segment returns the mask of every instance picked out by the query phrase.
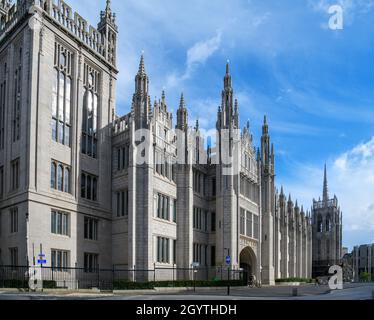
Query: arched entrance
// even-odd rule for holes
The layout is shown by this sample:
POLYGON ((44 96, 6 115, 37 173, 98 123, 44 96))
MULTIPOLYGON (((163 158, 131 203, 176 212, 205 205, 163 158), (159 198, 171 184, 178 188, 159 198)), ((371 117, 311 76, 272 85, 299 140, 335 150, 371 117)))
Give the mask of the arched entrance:
POLYGON ((242 268, 244 272, 244 280, 247 284, 250 276, 256 276, 257 279, 257 259, 255 254, 252 248, 250 247, 246 247, 241 251, 240 256, 240 268, 242 268))

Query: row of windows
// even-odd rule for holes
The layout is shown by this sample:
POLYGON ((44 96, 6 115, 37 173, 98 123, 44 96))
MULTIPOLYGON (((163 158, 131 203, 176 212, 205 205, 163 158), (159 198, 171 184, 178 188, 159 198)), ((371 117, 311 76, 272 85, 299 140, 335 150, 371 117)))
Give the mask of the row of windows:
POLYGON ((64 212, 60 212, 53 210, 52 209, 51 216, 51 233, 59 235, 68 236, 70 235, 70 227, 69 214, 64 212))
POLYGON ((194 170, 193 173, 193 188, 194 192, 201 194, 205 196, 207 195, 206 184, 206 179, 207 181, 206 175, 198 171, 194 170))
POLYGON ((252 201, 257 203, 259 199, 259 189, 256 185, 246 178, 245 177, 241 177, 240 187, 240 191, 241 195, 242 195, 248 199, 252 200, 252 201))
POLYGON ((128 216, 129 212, 129 195, 128 190, 126 190, 122 191, 116 192, 116 207, 117 217, 121 217, 128 216))
POLYGON ((69 193, 71 192, 71 187, 70 189, 71 181, 71 171, 70 167, 58 162, 54 160, 52 160, 51 165, 51 188, 62 192, 69 193))
MULTIPOLYGON (((67 272, 71 265, 70 258, 70 251, 65 250, 51 249, 51 267, 57 271, 63 271, 67 272)), ((89 273, 96 272, 99 268, 99 255, 92 253, 84 253, 84 272, 89 273)), ((19 251, 17 247, 13 248, 9 248, 10 266, 15 267, 19 266, 18 258, 19 256, 19 251)))
POLYGON ((194 229, 203 231, 207 232, 208 230, 208 211, 203 211, 203 209, 195 207, 193 209, 193 227, 194 229))
POLYGON ((172 240, 167 238, 161 237, 157 237, 156 260, 158 263, 171 264, 176 264, 176 251, 177 249, 176 240, 172 240), (170 259, 170 247, 172 244, 172 256, 170 259))
POLYGON ((259 239, 259 216, 252 214, 252 213, 241 208, 240 211, 240 234, 251 238, 258 239, 259 239))
POLYGON ((170 218, 172 214, 173 223, 174 222, 176 222, 177 218, 177 202, 176 200, 162 194, 159 193, 155 195, 155 211, 156 217, 165 220, 170 221, 170 218))
POLYGON ((118 148, 117 149, 117 171, 119 171, 126 170, 129 166, 130 153, 129 155, 130 150, 129 146, 124 146, 126 147, 118 148))
POLYGON ((155 163, 156 161, 155 169, 156 173, 166 178, 171 181, 175 181, 175 167, 169 159, 165 159, 165 156, 160 153, 156 151, 155 154, 155 163))
POLYGON ((87 173, 82 173, 81 176, 81 198, 93 201, 97 201, 97 193, 98 181, 98 177, 87 173))
POLYGON ((205 265, 203 266, 208 266, 208 245, 204 245, 195 243, 193 245, 193 261, 194 263, 198 263, 200 266, 205 265))

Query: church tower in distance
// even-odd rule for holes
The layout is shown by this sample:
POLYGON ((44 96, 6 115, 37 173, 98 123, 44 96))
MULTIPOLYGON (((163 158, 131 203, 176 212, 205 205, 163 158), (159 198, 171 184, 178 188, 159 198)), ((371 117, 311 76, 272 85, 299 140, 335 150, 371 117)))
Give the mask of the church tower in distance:
POLYGON ((327 169, 325 165, 324 177, 323 198, 318 201, 314 200, 312 209, 313 215, 313 277, 323 276, 328 274, 328 270, 330 266, 336 265, 340 264, 342 256, 342 213, 336 195, 331 200, 329 196, 327 174, 327 169))

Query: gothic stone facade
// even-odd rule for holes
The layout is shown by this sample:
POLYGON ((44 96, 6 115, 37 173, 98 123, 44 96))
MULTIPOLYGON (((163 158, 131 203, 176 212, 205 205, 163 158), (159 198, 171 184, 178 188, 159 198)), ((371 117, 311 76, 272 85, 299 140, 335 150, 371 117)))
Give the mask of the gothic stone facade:
POLYGON ((276 278, 311 277, 312 255, 312 229, 311 216, 276 188, 274 148, 270 141, 269 127, 265 117, 260 149, 255 150, 249 124, 240 132, 238 103, 234 98, 231 74, 227 64, 221 105, 218 110, 216 149, 204 149, 204 139, 197 124, 192 129, 188 122, 188 111, 182 94, 175 128, 173 116, 168 110, 165 94, 152 105, 149 93, 149 81, 142 56, 135 86, 131 112, 119 118, 115 109, 117 66, 116 52, 118 31, 109 0, 97 28, 92 27, 64 2, 20 0, 12 6, 7 0, 1 0, 0 5, 0 211, 0 231, 1 265, 32 265, 41 249, 46 255, 48 265, 93 268, 131 268, 142 269, 165 268, 165 278, 171 277, 167 268, 213 267, 226 265, 226 257, 231 256, 230 267, 244 269, 266 284, 273 284, 276 278), (221 156, 227 151, 238 166, 236 174, 227 174, 228 168, 221 156), (140 153, 146 160, 143 165, 136 162, 140 153), (146 129, 146 136, 139 136, 138 129, 146 129), (227 150, 223 130, 229 134, 227 150), (142 137, 149 143, 141 144, 142 137))

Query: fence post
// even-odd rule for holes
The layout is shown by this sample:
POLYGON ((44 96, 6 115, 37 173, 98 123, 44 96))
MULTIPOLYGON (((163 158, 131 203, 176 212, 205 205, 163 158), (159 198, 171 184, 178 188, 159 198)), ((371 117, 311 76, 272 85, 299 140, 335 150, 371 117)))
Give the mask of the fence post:
POLYGON ((174 275, 175 271, 175 264, 173 264, 173 271, 172 269, 173 273, 173 287, 175 287, 175 273, 174 275))
POLYGON ((228 268, 228 284, 227 291, 227 295, 230 296, 230 265, 228 268))
POLYGON ((133 282, 136 282, 136 265, 134 265, 133 268, 133 282))

